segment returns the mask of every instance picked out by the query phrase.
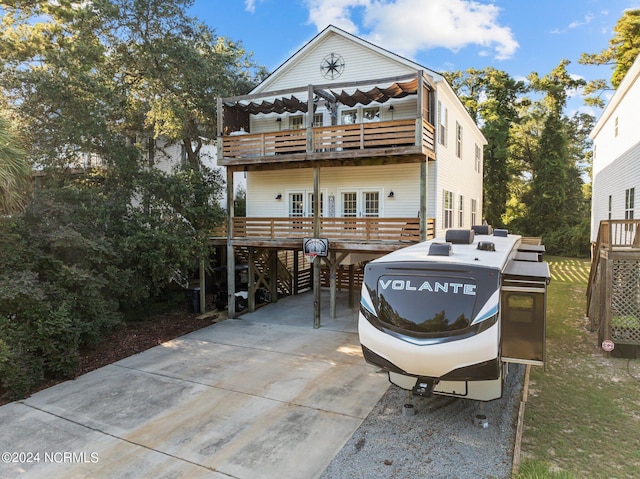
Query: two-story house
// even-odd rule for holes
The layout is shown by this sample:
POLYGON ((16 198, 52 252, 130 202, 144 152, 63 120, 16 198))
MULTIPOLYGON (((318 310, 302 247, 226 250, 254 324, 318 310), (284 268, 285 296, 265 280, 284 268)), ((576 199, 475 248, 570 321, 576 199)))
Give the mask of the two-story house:
POLYGON ((627 220, 640 219, 640 215, 635 212, 635 192, 640 193, 640 131, 637 126, 640 121, 640 56, 638 56, 599 118, 589 136, 593 141, 593 173, 591 241, 596 242, 600 223, 604 220, 627 220))
MULTIPOLYGON (((329 252, 322 264, 332 292, 343 283, 357 289, 363 263, 408 244, 441 235, 449 228, 468 228, 482 222, 482 150, 487 141, 443 76, 418 64, 330 25, 294 54, 248 95, 218 99, 219 164, 227 167, 228 188, 233 190, 233 173, 245 172, 247 185, 247 218, 234 218, 231 203, 227 242, 229 267, 236 257, 242 257, 249 263, 249 277, 258 279, 249 285, 249 306, 252 310, 253 288, 267 288, 273 301, 279 293, 295 293, 303 289, 304 278, 311 278, 306 263, 301 257, 302 238, 316 237, 329 239, 329 252)), ((230 318, 236 313, 230 300, 230 318)), ((231 298, 233 277, 228 277, 231 298)))

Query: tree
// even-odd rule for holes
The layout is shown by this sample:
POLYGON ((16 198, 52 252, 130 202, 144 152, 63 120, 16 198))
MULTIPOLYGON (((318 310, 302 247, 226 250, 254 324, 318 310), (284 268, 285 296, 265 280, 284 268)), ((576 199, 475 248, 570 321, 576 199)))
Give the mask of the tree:
POLYGON ((19 210, 24 204, 26 200, 26 193, 31 171, 24 152, 17 144, 15 138, 10 130, 9 122, 0 116, 0 215, 6 215, 19 210))
MULTIPOLYGON (((625 11, 614 27, 614 36, 610 39, 608 48, 604 49, 599 53, 595 54, 582 53, 578 63, 588 65, 611 65, 613 69, 611 84, 613 88, 617 88, 637 57, 640 53, 640 9, 625 11)), ((595 80, 586 85, 584 94, 589 95, 609 88, 605 80, 595 80)), ((597 106, 602 107, 605 103, 597 96, 587 97, 588 102, 597 106)))
POLYGON ((570 62, 564 60, 548 74, 542 77, 533 72, 529 77, 533 89, 544 94, 540 102, 546 113, 542 122, 539 141, 532 155, 531 170, 531 188, 528 194, 527 202, 529 206, 527 222, 529 233, 536 236, 543 236, 553 234, 582 220, 581 212, 574 209, 576 200, 582 193, 579 170, 576 166, 575 150, 572 155, 570 144, 569 130, 566 125, 570 123, 562 116, 566 104, 568 92, 584 85, 584 80, 572 78, 565 69, 570 62))
POLYGON ((520 175, 510 158, 509 149, 511 141, 511 126, 519 121, 517 108, 520 101, 520 95, 526 91, 524 83, 513 79, 505 72, 488 67, 483 70, 470 69, 465 72, 456 72, 446 75, 465 106, 477 123, 481 124, 481 129, 488 142, 484 149, 483 161, 484 169, 483 189, 484 193, 483 206, 483 215, 487 222, 495 227, 500 227, 504 225, 503 217, 506 211, 511 181, 520 175))
POLYGON ((0 35, 0 97, 25 138, 26 157, 35 168, 45 171, 44 180, 24 212, 11 218, 0 218, 0 241, 8 254, 0 257, 0 336, 11 341, 0 341, 0 383, 21 395, 45 372, 71 376, 77 364, 77 349, 115 324, 124 308, 139 307, 155 297, 166 297, 172 276, 198 266, 198 261, 208 255, 210 229, 224 218, 218 201, 223 189, 223 177, 204 167, 199 157, 202 143, 215 137, 217 116, 215 97, 246 93, 264 70, 255 66, 240 44, 221 37, 185 13, 191 0, 94 0, 90 2, 35 0, 27 2, 14 0, 3 2, 0 35), (181 143, 187 161, 171 175, 152 169, 156 148, 181 143))

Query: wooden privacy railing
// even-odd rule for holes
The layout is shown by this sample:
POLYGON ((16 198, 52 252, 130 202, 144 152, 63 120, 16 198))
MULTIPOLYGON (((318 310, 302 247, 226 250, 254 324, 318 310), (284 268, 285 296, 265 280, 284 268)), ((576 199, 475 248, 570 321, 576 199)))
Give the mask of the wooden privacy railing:
POLYGON ((267 156, 279 154, 302 153, 306 152, 306 145, 307 141, 306 130, 288 130, 281 132, 274 132, 254 134, 245 134, 233 136, 224 136, 222 144, 223 157, 250 157, 267 156))
MULTIPOLYGON (((311 153, 337 152, 347 150, 392 147, 420 146, 420 142, 432 152, 435 148, 435 129, 428 121, 420 119, 399 120, 334 126, 315 127, 311 129, 311 153)), ((307 152, 307 129, 265 133, 224 136, 222 142, 222 153, 224 158, 240 158, 302 153, 307 152)))
MULTIPOLYGON (((320 237, 336 240, 377 241, 420 242, 420 226, 418 218, 337 218, 320 218, 320 237)), ((238 217, 233 219, 233 238, 257 238, 269 240, 313 237, 313 217, 283 217, 279 218, 261 217, 238 217)), ((434 218, 427 218, 427 238, 433 238, 435 234, 435 222, 434 218)), ((212 233, 217 237, 226 236, 226 228, 220 226, 212 233)))
POLYGON ((350 149, 361 149, 394 146, 416 145, 416 120, 403 120, 367 123, 313 128, 313 152, 338 151, 350 149))
POLYGON ((628 220, 604 220, 600 222, 596 243, 592 247, 592 257, 589 281, 587 287, 587 314, 588 316, 592 295, 592 287, 595 280, 598 264, 600 260, 602 251, 610 251, 616 248, 640 248, 640 220, 626 219, 628 220))

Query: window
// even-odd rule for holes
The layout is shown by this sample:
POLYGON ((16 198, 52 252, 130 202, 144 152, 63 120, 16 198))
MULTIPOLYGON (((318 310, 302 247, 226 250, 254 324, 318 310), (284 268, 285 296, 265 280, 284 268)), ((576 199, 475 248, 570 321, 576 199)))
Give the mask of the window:
POLYGON ((304 118, 301 114, 296 116, 291 116, 289 121, 290 129, 302 129, 304 126, 304 118))
POLYGON ((316 127, 323 126, 324 124, 324 117, 323 113, 315 113, 313 116, 313 126, 316 127))
POLYGON ((446 147, 447 146, 448 112, 445 106, 439 101, 438 104, 438 140, 440 144, 446 147))
POLYGON ((379 217, 379 191, 371 191, 363 193, 364 207, 364 217, 379 217))
POLYGON ((453 193, 449 191, 443 190, 443 225, 445 229, 452 228, 453 226, 453 193))
POLYGON ((458 225, 459 227, 463 227, 464 223, 464 200, 463 195, 459 195, 458 208, 458 225))
POLYGON ((471 222, 471 226, 480 224, 477 221, 477 200, 475 199, 471 199, 471 215, 470 220, 471 222))
POLYGON ((635 188, 632 188, 625 190, 625 219, 634 219, 634 204, 635 188))
POLYGON ((456 123, 456 155, 458 158, 462 158, 462 127, 457 121, 456 123))
POLYGON ((475 171, 479 173, 483 172, 482 171, 482 151, 480 147, 476 144, 475 147, 475 171))
POLYGON ((289 217, 304 217, 304 212, 303 193, 289 193, 289 217))
POLYGON ((614 129, 614 136, 616 137, 618 136, 619 126, 618 117, 615 118, 614 129))
POLYGON ((346 110, 342 111, 341 116, 341 124, 344 125, 349 125, 358 123, 358 119, 357 110, 353 109, 354 110, 346 110))
POLYGON ((357 192, 344 192, 342 195, 342 215, 345 217, 357 217, 357 192))
POLYGON ((611 220, 612 218, 612 195, 609 195, 608 198, 608 219, 611 220))
POLYGON ((381 108, 378 107, 374 108, 367 108, 363 109, 363 120, 365 123, 370 122, 375 122, 380 121, 380 109, 381 108))

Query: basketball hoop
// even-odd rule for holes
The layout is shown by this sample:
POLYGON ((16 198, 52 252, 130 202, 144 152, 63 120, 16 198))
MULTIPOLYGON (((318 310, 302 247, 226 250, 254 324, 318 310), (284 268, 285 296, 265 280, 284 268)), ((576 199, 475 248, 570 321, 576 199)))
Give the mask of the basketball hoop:
POLYGON ((308 252, 310 253, 305 253, 304 255, 308 262, 308 263, 312 264, 317 256, 317 253, 313 252, 308 252))

